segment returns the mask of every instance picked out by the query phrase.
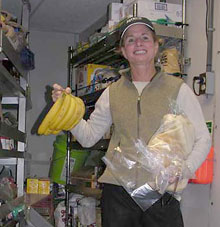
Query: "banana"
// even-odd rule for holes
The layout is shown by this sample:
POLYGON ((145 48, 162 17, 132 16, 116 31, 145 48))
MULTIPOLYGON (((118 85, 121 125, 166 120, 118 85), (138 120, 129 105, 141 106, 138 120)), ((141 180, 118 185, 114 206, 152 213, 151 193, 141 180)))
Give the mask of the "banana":
POLYGON ((53 105, 43 120, 41 124, 38 129, 38 134, 44 134, 47 130, 52 121, 54 121, 54 120, 59 112, 64 100, 64 94, 59 98, 58 98, 56 102, 53 105))
POLYGON ((85 107, 84 103, 81 99, 70 94, 63 93, 61 97, 56 101, 49 111, 38 129, 38 134, 42 134, 46 135, 53 134, 57 134, 62 130, 69 130, 73 128, 82 118, 85 112, 85 107))
POLYGON ((71 117, 70 121, 69 121, 65 123, 67 124, 63 125, 63 129, 67 131, 71 129, 70 126, 72 125, 76 118, 76 114, 77 110, 79 107, 78 108, 78 103, 76 101, 75 96, 72 96, 72 102, 75 104, 75 108, 73 109, 71 109, 71 117))
POLYGON ((56 135, 62 130, 57 130, 57 131, 49 129, 48 127, 47 129, 44 133, 44 135, 47 135, 52 134, 56 135))
POLYGON ((60 109, 54 120, 50 122, 49 127, 52 131, 55 130, 55 131, 60 130, 57 127, 59 124, 61 122, 68 111, 71 101, 71 99, 70 95, 69 95, 65 93, 65 95, 64 100, 60 109))
POLYGON ((70 104, 66 113, 62 120, 60 121, 56 128, 58 130, 65 130, 65 127, 64 126, 70 121, 73 116, 74 110, 75 112, 76 104, 75 100, 74 100, 72 95, 68 94, 68 95, 70 99, 70 104))
POLYGON ((79 122, 83 117, 85 113, 85 107, 84 103, 80 98, 76 97, 73 96, 74 99, 76 103, 76 106, 74 114, 70 123, 69 121, 68 124, 65 125, 65 130, 69 130, 73 128, 74 128, 75 125, 79 123, 79 122))

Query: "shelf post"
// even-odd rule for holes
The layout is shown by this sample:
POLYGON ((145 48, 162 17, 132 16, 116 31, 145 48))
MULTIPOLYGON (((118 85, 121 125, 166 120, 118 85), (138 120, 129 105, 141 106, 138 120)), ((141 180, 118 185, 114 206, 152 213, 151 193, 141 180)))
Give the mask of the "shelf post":
MULTIPOLYGON (((70 214, 69 197, 69 187, 68 187, 70 184, 70 159, 71 145, 72 135, 70 131, 67 131, 67 141, 66 164, 66 178, 65 199, 66 213, 65 226, 68 227, 70 222, 70 214)), ((72 59, 73 48, 71 45, 68 50, 68 71, 67 86, 71 88, 72 91, 72 76, 73 68, 71 62, 70 64, 71 57, 72 59)))
MULTIPOLYGON (((26 98, 24 97, 19 97, 19 101, 18 122, 19 122, 18 126, 18 130, 22 132, 25 132, 26 130, 26 98)), ((18 196, 22 196, 23 195, 24 185, 24 178, 25 172, 24 159, 18 158, 17 169, 17 176, 18 196)), ((26 148, 25 143, 21 142, 18 142, 18 151, 25 152, 26 148)))
POLYGON ((182 28, 182 34, 181 49, 181 55, 182 61, 180 65, 181 73, 184 74, 185 72, 185 66, 184 68, 185 61, 184 63, 185 59, 184 57, 185 55, 185 44, 186 36, 185 38, 186 22, 186 0, 182 0, 182 25, 183 23, 182 28))

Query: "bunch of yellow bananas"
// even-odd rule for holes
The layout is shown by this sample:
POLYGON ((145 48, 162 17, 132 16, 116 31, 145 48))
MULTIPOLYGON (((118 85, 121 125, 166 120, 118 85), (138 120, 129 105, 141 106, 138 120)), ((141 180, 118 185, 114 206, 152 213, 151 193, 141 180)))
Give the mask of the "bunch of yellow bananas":
POLYGON ((70 94, 67 94, 64 92, 61 97, 57 99, 57 100, 53 105, 50 110, 45 117, 42 122, 38 129, 38 134, 48 135, 49 134, 58 134, 61 130, 65 130, 67 131, 71 129, 82 119, 85 112, 85 107, 84 103, 81 99, 70 94))

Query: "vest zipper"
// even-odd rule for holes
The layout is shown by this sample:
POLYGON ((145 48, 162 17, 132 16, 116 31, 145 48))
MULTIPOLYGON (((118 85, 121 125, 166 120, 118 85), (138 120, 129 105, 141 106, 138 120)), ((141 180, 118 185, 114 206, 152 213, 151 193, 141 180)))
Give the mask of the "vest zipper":
POLYGON ((137 138, 140 139, 139 136, 140 138, 139 128, 140 130, 139 125, 139 120, 141 113, 141 109, 140 102, 141 98, 139 94, 137 102, 137 138))
MULTIPOLYGON (((140 103, 141 97, 139 94, 137 101, 137 139, 140 139, 140 122, 141 108, 140 103)), ((138 170, 140 166, 138 165, 140 165, 138 162, 136 170, 136 185, 138 185, 138 170)), ((139 160, 139 153, 137 153, 137 160, 139 160)))

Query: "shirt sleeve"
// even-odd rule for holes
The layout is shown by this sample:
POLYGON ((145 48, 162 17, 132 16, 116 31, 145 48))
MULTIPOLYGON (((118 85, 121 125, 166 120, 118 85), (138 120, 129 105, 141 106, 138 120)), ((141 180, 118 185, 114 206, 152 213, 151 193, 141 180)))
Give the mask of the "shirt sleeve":
POLYGON ((193 148, 193 149, 186 162, 187 165, 191 172, 193 173, 198 169, 205 159, 207 155, 209 152, 211 145, 211 138, 207 127, 205 121, 200 104, 196 97, 190 88, 187 84, 183 83, 181 86, 177 99, 177 103, 187 116, 193 125, 195 129, 195 142, 193 148))
POLYGON ((87 121, 83 119, 74 127, 71 131, 73 135, 80 144, 84 147, 90 147, 96 144, 104 135, 109 129, 112 123, 112 119, 110 110, 109 97, 109 88, 107 87, 97 101, 95 105, 95 109, 94 110, 91 114, 89 119, 87 121))

